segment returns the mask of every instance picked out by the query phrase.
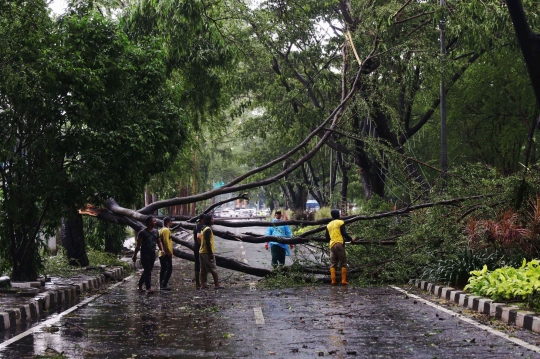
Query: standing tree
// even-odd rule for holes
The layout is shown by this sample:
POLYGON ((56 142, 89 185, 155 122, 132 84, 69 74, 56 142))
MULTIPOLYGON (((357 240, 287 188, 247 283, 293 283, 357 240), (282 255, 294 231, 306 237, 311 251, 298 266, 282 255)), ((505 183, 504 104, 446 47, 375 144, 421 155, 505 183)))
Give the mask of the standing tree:
POLYGON ((15 1, 2 3, 2 19, 0 23, 0 38, 11 39, 0 43, 0 120, 2 124, 4 140, 1 147, 2 209, 0 236, 2 264, 11 269, 14 280, 35 279, 40 267, 40 232, 45 228, 57 228, 59 217, 67 217, 64 235, 75 235, 68 256, 75 262, 85 265, 85 247, 80 234, 83 226, 71 225, 68 220, 79 221, 77 209, 89 202, 97 203, 113 194, 131 204, 152 175, 164 170, 182 145, 187 135, 186 125, 177 102, 182 87, 168 78, 164 52, 160 43, 152 39, 134 44, 113 20, 104 18, 99 12, 87 6, 73 8, 56 22, 49 17, 45 1, 36 0, 31 2, 15 1))

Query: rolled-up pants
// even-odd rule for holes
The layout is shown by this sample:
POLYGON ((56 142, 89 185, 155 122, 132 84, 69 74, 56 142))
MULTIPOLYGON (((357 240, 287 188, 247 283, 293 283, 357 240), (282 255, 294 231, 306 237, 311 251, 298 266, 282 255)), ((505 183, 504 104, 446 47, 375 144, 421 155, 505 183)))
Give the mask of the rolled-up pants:
POLYGON ((210 255, 206 253, 200 253, 199 255, 201 268, 200 273, 200 279, 202 284, 206 283, 207 279, 207 273, 211 273, 213 276, 218 274, 217 273, 217 269, 215 257, 215 255, 213 259, 210 259, 210 255))
POLYGON ((341 265, 341 267, 346 267, 347 263, 345 249, 344 245, 341 243, 336 243, 330 250, 330 256, 331 268, 337 268, 338 261, 341 265))

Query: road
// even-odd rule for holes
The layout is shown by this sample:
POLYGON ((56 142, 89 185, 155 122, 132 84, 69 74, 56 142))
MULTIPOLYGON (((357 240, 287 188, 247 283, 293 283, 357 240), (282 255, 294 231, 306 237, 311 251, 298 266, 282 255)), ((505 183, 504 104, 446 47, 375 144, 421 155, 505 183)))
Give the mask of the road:
MULTIPOLYGON (((37 355, 61 353, 69 358, 313 358, 322 356, 338 358, 540 358, 536 344, 540 339, 537 334, 512 329, 510 337, 503 338, 497 332, 466 322, 454 314, 390 287, 358 288, 352 287, 310 286, 279 290, 261 290, 255 286, 255 278, 219 268, 219 273, 227 288, 223 290, 196 290, 190 280, 193 268, 193 263, 175 259, 172 283, 173 291, 147 295, 136 290, 137 276, 133 276, 94 298, 89 298, 87 304, 69 314, 52 314, 45 323, 34 327, 35 331, 7 345, 0 343, 0 358, 33 358, 37 355), (531 344, 525 344, 516 338, 527 340, 531 344)), ((218 240, 216 244, 217 251, 258 266, 269 265, 269 255, 262 244, 254 245, 218 240)), ((152 276, 155 284, 160 268, 156 268, 152 276)))

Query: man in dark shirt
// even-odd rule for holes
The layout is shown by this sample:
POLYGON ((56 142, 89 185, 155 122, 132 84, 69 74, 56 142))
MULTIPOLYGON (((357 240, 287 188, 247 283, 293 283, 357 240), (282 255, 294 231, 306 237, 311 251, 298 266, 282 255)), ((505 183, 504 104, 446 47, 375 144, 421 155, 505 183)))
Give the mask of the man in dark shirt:
POLYGON ((154 292, 151 286, 151 274, 155 260, 156 245, 163 251, 163 247, 158 233, 156 219, 149 215, 145 220, 146 228, 140 231, 137 236, 137 245, 132 259, 135 262, 137 258, 137 254, 140 249, 141 255, 141 264, 143 267, 143 272, 138 283, 139 290, 142 291, 142 285, 145 284, 146 288, 146 292, 150 294, 154 292))

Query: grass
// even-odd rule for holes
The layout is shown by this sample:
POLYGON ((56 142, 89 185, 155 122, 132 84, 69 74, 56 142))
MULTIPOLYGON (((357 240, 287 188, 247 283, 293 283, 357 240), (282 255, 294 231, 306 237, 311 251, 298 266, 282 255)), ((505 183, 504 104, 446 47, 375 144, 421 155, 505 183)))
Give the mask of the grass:
POLYGON ((304 273, 299 272, 294 270, 294 266, 289 267, 285 267, 281 269, 275 269, 272 274, 265 277, 257 283, 257 287, 267 289, 281 289, 293 287, 304 286, 312 286, 316 284, 315 276, 304 273))
POLYGON ((90 273, 95 272, 99 273, 102 271, 97 267, 102 265, 109 266, 122 266, 127 271, 132 270, 128 263, 117 258, 114 254, 93 250, 88 250, 87 255, 89 260, 89 264, 87 268, 72 266, 69 263, 64 250, 60 248, 56 256, 50 256, 45 258, 43 274, 48 277, 55 276, 68 277, 82 273, 90 273), (88 268, 95 268, 89 270, 88 268))

